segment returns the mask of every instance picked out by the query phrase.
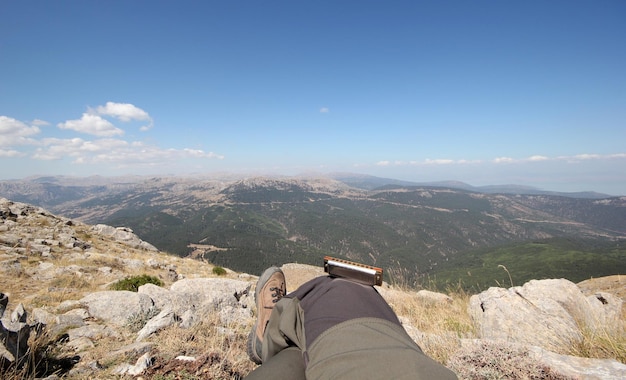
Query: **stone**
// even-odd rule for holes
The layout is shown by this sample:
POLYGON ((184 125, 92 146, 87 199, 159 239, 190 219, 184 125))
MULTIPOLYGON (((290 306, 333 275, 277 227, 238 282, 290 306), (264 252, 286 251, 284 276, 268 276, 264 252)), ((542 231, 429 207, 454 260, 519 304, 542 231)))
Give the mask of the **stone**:
MULTIPOLYGON (((562 279, 551 279, 549 280, 532 280, 522 286, 506 289, 494 287, 470 298, 469 313, 481 338, 514 342, 541 347, 556 352, 582 340, 581 325, 592 330, 618 324, 610 308, 603 309, 599 302, 591 303, 572 282, 562 279)), ((617 301, 611 299, 611 305, 618 305, 617 301)))
POLYGON ((480 379, 485 378, 508 378, 577 380, 578 379, 603 380, 616 380, 626 378, 626 365, 613 360, 584 358, 554 353, 539 347, 519 344, 500 340, 476 339, 464 339, 460 341, 461 348, 448 360, 449 367, 457 373, 460 378, 480 379))
POLYGON ((83 337, 91 339, 97 339, 105 337, 117 337, 119 333, 108 326, 91 323, 86 325, 75 328, 69 329, 67 332, 70 341, 83 337))
POLYGON ((574 378, 579 378, 593 380, 621 380, 626 379, 626 365, 615 360, 609 359, 599 359, 585 358, 567 355, 563 355, 548 351, 539 347, 530 347, 529 349, 533 358, 539 362, 544 363, 547 367, 552 368, 567 376, 571 376, 574 378))
MULTIPOLYGON (((175 294, 176 298, 183 298, 187 309, 191 304, 198 308, 209 307, 215 309, 220 306, 229 305, 236 305, 240 303, 234 296, 237 293, 241 293, 251 285, 247 282, 230 279, 196 278, 194 279, 186 279, 180 280, 172 284, 170 291, 175 294)), ((242 297, 242 300, 251 297, 242 297)))
POLYGON ((92 340, 86 337, 79 337, 79 338, 71 340, 67 343, 68 346, 72 348, 77 352, 81 352, 95 347, 95 345, 92 340))
POLYGON ((133 232, 130 228, 124 227, 114 227, 102 224, 98 224, 91 227, 91 230, 99 234, 106 235, 111 237, 117 241, 127 245, 134 248, 140 248, 145 250, 154 251, 158 251, 158 249, 151 244, 144 241, 138 238, 133 232))
POLYGON ((153 302, 155 307, 162 310, 166 308, 172 308, 174 301, 173 297, 174 297, 173 293, 169 290, 151 283, 146 284, 142 285, 138 288, 138 294, 144 294, 150 297, 153 302))
POLYGON ((180 322, 180 318, 173 312, 171 308, 163 310, 157 315, 148 321, 142 329, 138 333, 138 335, 135 341, 139 342, 143 340, 152 334, 162 329, 172 325, 178 322, 180 322))
POLYGON ((123 347, 110 353, 108 356, 112 357, 121 356, 127 357, 130 356, 142 355, 150 351, 154 348, 155 344, 151 342, 136 342, 129 345, 123 347))
POLYGON ((151 298, 147 295, 129 291, 102 291, 89 294, 80 300, 81 304, 86 307, 90 315, 93 317, 118 326, 122 326, 127 323, 129 317, 135 314, 145 314, 150 308, 154 306, 151 298))

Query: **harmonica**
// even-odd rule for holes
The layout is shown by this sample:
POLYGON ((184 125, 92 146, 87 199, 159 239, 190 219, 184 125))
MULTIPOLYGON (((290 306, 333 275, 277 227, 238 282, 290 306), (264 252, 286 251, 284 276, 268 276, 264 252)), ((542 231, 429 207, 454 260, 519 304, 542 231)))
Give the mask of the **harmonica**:
POLYGON ((348 279, 358 283, 372 286, 376 285, 381 286, 383 281, 383 270, 380 268, 341 259, 325 256, 324 259, 324 271, 332 277, 338 277, 348 279))

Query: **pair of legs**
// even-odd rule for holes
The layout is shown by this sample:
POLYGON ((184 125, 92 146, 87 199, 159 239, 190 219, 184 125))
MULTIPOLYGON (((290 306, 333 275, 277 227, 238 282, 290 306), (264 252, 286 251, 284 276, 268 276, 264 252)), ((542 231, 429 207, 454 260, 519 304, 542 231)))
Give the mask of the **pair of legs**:
POLYGON ((457 378, 453 373, 426 356, 405 332, 393 310, 373 287, 352 282, 344 279, 328 277, 318 277, 304 284, 288 295, 283 296, 286 289, 284 276, 279 268, 270 268, 261 276, 255 293, 259 318, 249 340, 249 354, 254 361, 263 364, 249 374, 247 379, 282 379, 343 378, 407 378, 452 379, 457 378))

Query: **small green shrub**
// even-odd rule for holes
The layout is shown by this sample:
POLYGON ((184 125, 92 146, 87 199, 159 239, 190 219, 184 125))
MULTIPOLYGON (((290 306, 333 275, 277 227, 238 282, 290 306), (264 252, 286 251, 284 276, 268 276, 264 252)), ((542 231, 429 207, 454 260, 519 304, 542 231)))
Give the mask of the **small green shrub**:
POLYGON ((227 273, 225 269, 223 267, 219 266, 214 266, 212 269, 213 274, 220 276, 224 275, 227 273))
POLYGON ((142 285, 149 283, 159 286, 163 286, 163 282, 159 278, 144 274, 143 275, 130 277, 118 281, 110 286, 110 290, 126 290, 130 291, 137 292, 139 287, 142 285))

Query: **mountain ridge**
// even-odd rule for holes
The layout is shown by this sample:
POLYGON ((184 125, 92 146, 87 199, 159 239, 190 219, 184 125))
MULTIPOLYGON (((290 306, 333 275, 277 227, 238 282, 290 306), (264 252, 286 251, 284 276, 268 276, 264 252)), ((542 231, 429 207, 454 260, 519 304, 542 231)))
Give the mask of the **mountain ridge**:
MULTIPOLYGON (((331 177, 290 177, 203 178, 191 177, 136 177, 112 179, 110 184, 102 185, 103 178, 89 178, 89 185, 80 186, 78 179, 60 179, 54 183, 0 183, 0 195, 44 207, 57 214, 94 224, 101 223, 132 228, 142 239, 152 242, 161 250, 181 256, 188 256, 194 243, 219 248, 202 253, 208 261, 241 271, 256 273, 268 266, 291 262, 313 264, 313 257, 331 255, 382 266, 412 271, 412 276, 424 278, 437 274, 438 269, 478 249, 495 249, 499 246, 558 238, 579 239, 582 246, 610 247, 611 242, 626 239, 626 197, 578 198, 546 194, 523 194, 483 193, 472 190, 437 186, 408 186, 404 184, 390 184, 370 190, 361 189, 331 177)), ((591 271, 580 270, 580 274, 599 275, 587 262, 583 266, 591 271)), ((573 266, 580 262, 571 260, 573 266)))

